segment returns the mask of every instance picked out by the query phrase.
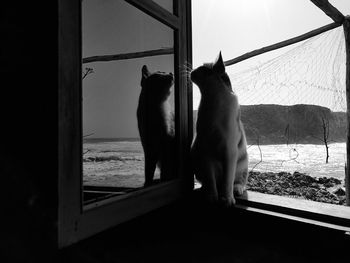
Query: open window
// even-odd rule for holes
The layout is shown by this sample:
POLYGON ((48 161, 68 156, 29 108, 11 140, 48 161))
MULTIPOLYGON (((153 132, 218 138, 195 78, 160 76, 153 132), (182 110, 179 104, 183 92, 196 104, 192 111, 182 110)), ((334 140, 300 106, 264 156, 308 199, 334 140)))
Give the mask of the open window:
POLYGON ((192 113, 191 86, 186 76, 181 74, 186 63, 191 63, 191 14, 189 1, 110 0, 106 1, 87 0, 81 1, 63 1, 59 2, 60 19, 59 52, 60 61, 59 70, 59 193, 59 246, 63 247, 120 223, 169 203, 184 196, 193 189, 193 178, 190 174, 188 166, 192 127, 192 113), (145 159, 138 129, 137 110, 141 87, 142 68, 145 64, 150 72, 167 72, 173 75, 173 85, 168 101, 173 113, 174 133, 171 154, 174 160, 174 175, 166 180, 161 180, 158 168, 155 173, 154 183, 144 188, 144 175, 145 159))
MULTIPOLYGON (((191 1, 181 0, 158 1, 144 0, 110 0, 106 1, 88 0, 60 0, 59 5, 59 187, 59 246, 63 247, 164 205, 184 196, 193 190, 193 178, 189 169, 189 152, 191 143, 193 122, 192 89, 186 74, 182 74, 192 62, 192 48, 191 1), (141 71, 143 65, 147 65, 150 71, 172 72, 174 76, 174 85, 170 101, 175 113, 175 140, 176 178, 165 182, 161 182, 145 188, 143 174, 144 158, 137 129, 136 110, 140 91, 141 71)), ((236 206, 251 211, 328 227, 344 231, 350 231, 350 211, 349 207, 287 197, 256 192, 251 189, 246 197, 241 198, 236 206)), ((285 46, 285 41, 246 54, 235 58, 225 56, 225 50, 222 46, 216 47, 213 43, 218 40, 234 51, 234 43, 223 42, 225 38, 217 37, 218 29, 227 26, 223 23, 210 33, 212 26, 208 12, 212 11, 210 6, 206 8, 202 1, 195 2, 205 8, 207 15, 194 18, 194 24, 200 22, 204 27, 200 34, 212 36, 210 41, 198 43, 200 39, 194 38, 194 60, 199 53, 198 44, 207 46, 211 49, 217 49, 212 57, 209 51, 204 53, 211 56, 198 62, 210 62, 221 49, 227 66, 233 65, 242 60, 275 48, 285 46)), ((346 49, 349 54, 349 20, 335 12, 334 23, 300 36, 294 39, 305 40, 338 27, 343 23, 345 30, 346 49)), ((271 88, 271 84, 261 79, 255 82, 249 72, 237 72, 235 81, 253 81, 253 86, 263 89, 271 88)), ((292 125, 286 125, 282 131, 282 140, 294 140, 292 125)), ((298 62, 294 68, 296 75, 306 75, 308 68, 302 63, 298 62)), ((286 160, 294 161, 297 153, 291 147, 286 160)), ((273 83, 287 83, 282 74, 277 74, 273 83)), ((259 162, 261 140, 254 146, 257 153, 256 162, 259 162)), ((260 75, 262 62, 255 67, 255 76, 260 75)), ((221 20, 218 12, 212 12, 212 19, 221 20)), ((347 86, 350 82, 349 65, 346 69, 347 86)), ((284 64, 276 67, 288 69, 287 65, 291 60, 286 59, 284 64)), ((327 120, 320 115, 320 124, 327 124, 327 120)), ((317 0, 311 2, 325 4, 329 1, 317 0)), ((251 132, 255 140, 260 137, 252 130, 251 132)), ((239 41, 241 36, 237 35, 234 41, 239 41)), ((230 34, 229 30, 225 30, 225 37, 230 34)), ((324 66, 316 61, 313 65, 324 66)), ((347 158, 348 164, 350 155, 348 149, 347 158)), ((287 81, 301 81, 297 78, 287 81)), ((345 133, 349 132, 348 124, 345 133)))
MULTIPOLYGON (((249 170, 250 174, 247 195, 238 201, 242 208, 275 216, 286 217, 306 222, 320 224, 344 230, 350 227, 350 209, 346 204, 350 189, 345 179, 345 165, 349 156, 346 149, 346 143, 348 139, 347 92, 346 75, 348 79, 346 47, 347 22, 339 11, 330 7, 328 1, 301 1, 286 4, 275 1, 226 1, 216 5, 211 1, 192 1, 193 63, 194 67, 213 61, 221 50, 232 86, 237 95, 241 105, 241 115, 248 141, 249 170), (332 15, 333 23, 325 15, 318 7, 332 15)), ((201 95, 194 84, 193 93, 194 119, 201 95)))

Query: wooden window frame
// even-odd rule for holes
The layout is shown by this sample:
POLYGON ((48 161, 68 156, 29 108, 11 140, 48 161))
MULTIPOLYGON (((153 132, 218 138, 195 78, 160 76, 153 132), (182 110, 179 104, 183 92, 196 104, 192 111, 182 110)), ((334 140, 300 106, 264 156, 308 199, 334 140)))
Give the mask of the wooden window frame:
MULTIPOLYGON (((185 196, 193 190, 193 177, 188 168, 189 154, 192 136, 192 87, 190 81, 179 74, 180 66, 192 62, 191 25, 191 0, 174 0, 174 15, 150 0, 124 0, 166 25, 174 29, 175 68, 177 75, 175 82, 178 87, 175 96, 175 102, 177 106, 176 118, 178 147, 178 156, 182 157, 179 163, 179 167, 182 178, 118 197, 103 200, 84 207, 82 203, 81 161, 81 138, 82 134, 81 121, 81 65, 82 61, 81 52, 81 0, 59 0, 59 185, 58 190, 59 198, 58 235, 59 247, 64 247, 99 232, 152 210, 185 196)), ((236 209, 243 209, 253 213, 316 225, 350 234, 350 211, 349 207, 296 199, 280 196, 247 191, 247 195, 237 199, 236 209)), ((227 65, 236 63, 243 58, 239 57, 231 61, 227 61, 227 65)), ((324 0, 310 0, 318 3, 329 2, 324 0)), ((350 21, 348 17, 347 28, 350 28, 350 21)), ((348 71, 347 83, 350 83, 348 71)), ((244 54, 250 56, 255 54, 244 54)))
POLYGON ((254 213, 263 214, 272 217, 276 217, 318 226, 342 232, 347 235, 350 234, 350 207, 339 205, 318 202, 309 200, 299 199, 284 196, 274 195, 250 191, 248 191, 245 195, 237 198, 236 208, 245 210, 254 213))
POLYGON ((170 203, 192 192, 194 183, 189 168, 189 157, 192 135, 192 89, 191 82, 181 72, 181 65, 192 62, 191 45, 191 1, 183 0, 173 1, 173 14, 151 0, 123 0, 174 30, 174 53, 175 93, 175 116, 178 172, 179 178, 169 182, 163 183, 117 197, 112 197, 83 206, 82 175, 82 73, 82 43, 81 0, 59 0, 59 144, 58 219, 58 246, 61 248, 138 216, 170 203))

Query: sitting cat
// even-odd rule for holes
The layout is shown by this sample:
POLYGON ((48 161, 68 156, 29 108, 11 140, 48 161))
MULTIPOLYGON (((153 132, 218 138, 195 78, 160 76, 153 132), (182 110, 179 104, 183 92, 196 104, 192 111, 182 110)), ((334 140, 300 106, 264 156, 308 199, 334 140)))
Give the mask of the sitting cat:
POLYGON ((160 169, 160 181, 166 181, 174 178, 175 174, 174 167, 175 151, 174 144, 175 138, 174 115, 169 100, 173 83, 173 77, 172 73, 167 74, 162 72, 150 73, 146 65, 142 67, 141 91, 137 111, 137 115, 138 127, 145 158, 145 187, 152 184, 156 167, 158 165, 160 169))
POLYGON ((237 97, 232 90, 231 84, 228 76, 225 71, 225 66, 220 52, 218 59, 213 64, 205 64, 192 71, 190 76, 192 81, 199 87, 201 94, 201 99, 198 111, 198 116, 196 125, 197 133, 192 146, 191 152, 192 164, 197 180, 201 182, 204 196, 211 202, 218 201, 226 206, 230 206, 236 203, 233 193, 236 195, 242 195, 245 190, 248 176, 248 158, 246 146, 246 138, 243 126, 240 117, 240 108, 237 97))

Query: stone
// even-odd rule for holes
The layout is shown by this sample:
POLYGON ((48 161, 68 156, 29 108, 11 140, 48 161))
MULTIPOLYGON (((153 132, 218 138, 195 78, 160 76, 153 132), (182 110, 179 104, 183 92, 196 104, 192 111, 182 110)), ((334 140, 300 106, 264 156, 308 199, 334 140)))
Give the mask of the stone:
POLYGON ((341 184, 342 181, 336 178, 332 177, 331 176, 330 181, 331 183, 339 185, 337 184, 341 184))
POLYGON ((320 188, 319 184, 315 183, 312 183, 310 186, 314 188, 320 189, 318 188, 320 188))
POLYGON ((319 178, 318 179, 318 183, 323 184, 327 183, 328 181, 329 183, 329 178, 325 177, 321 177, 319 178))
POLYGON ((305 197, 309 199, 315 199, 316 195, 316 190, 312 188, 310 189, 308 189, 305 194, 305 197))
POLYGON ((333 185, 335 184, 330 181, 329 181, 323 185, 328 188, 335 186, 333 185))
POLYGON ((346 193, 343 189, 339 187, 337 190, 333 191, 333 195, 334 194, 338 196, 345 196, 346 194, 346 193))
POLYGON ((343 187, 340 187, 343 182, 337 178, 329 177, 325 177, 317 178, 298 172, 292 174, 284 172, 273 173, 271 172, 263 173, 265 172, 250 172, 250 175, 248 179, 248 187, 250 191, 254 191, 264 193, 278 195, 293 197, 297 197, 303 199, 307 199, 315 201, 336 204, 345 204, 346 202, 343 187), (337 186, 342 189, 338 191, 338 189, 331 194, 329 187, 337 186))

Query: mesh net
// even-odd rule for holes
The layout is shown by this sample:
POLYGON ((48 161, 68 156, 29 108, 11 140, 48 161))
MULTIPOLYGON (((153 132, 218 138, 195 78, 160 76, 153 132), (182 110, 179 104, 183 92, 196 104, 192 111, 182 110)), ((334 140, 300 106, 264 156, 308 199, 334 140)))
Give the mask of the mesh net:
MULTIPOLYGON (((288 47, 264 54, 233 65, 226 68, 232 84, 232 88, 238 96, 241 105, 275 104, 288 106, 298 104, 316 105, 326 107, 334 111, 346 111, 346 57, 344 31, 341 26, 288 47)), ((319 119, 303 120, 308 123, 296 123, 299 119, 294 120, 287 110, 286 119, 283 123, 285 126, 278 122, 271 122, 265 117, 262 122, 256 123, 249 119, 245 126, 247 135, 248 128, 257 129, 257 135, 252 134, 248 149, 249 161, 249 170, 264 171, 284 171, 291 172, 298 171, 314 176, 327 176, 331 175, 341 179, 344 177, 344 165, 346 157, 345 143, 340 143, 329 146, 329 163, 325 163, 325 145, 301 144, 292 140, 294 135, 301 133, 310 137, 309 131, 322 134, 320 123, 315 123, 319 119), (286 144, 279 144, 263 145, 259 133, 264 135, 273 133, 274 138, 282 135, 289 137, 289 128, 294 129, 292 137, 286 140, 286 144), (273 125, 280 128, 279 133, 274 130, 270 132, 262 131, 273 125), (270 123, 268 127, 263 123, 270 123)), ((331 137, 335 135, 338 126, 333 126, 331 132, 331 137)), ((255 122, 262 113, 254 111, 254 118, 255 122)))
POLYGON ((345 46, 344 33, 342 27, 338 27, 294 45, 283 53, 271 58, 271 53, 264 63, 259 62, 254 65, 242 70, 241 63, 231 66, 227 70, 231 80, 232 86, 239 98, 241 105, 268 104, 293 105, 296 104, 309 104, 323 106, 329 108, 333 111, 346 111, 345 80, 345 46))

